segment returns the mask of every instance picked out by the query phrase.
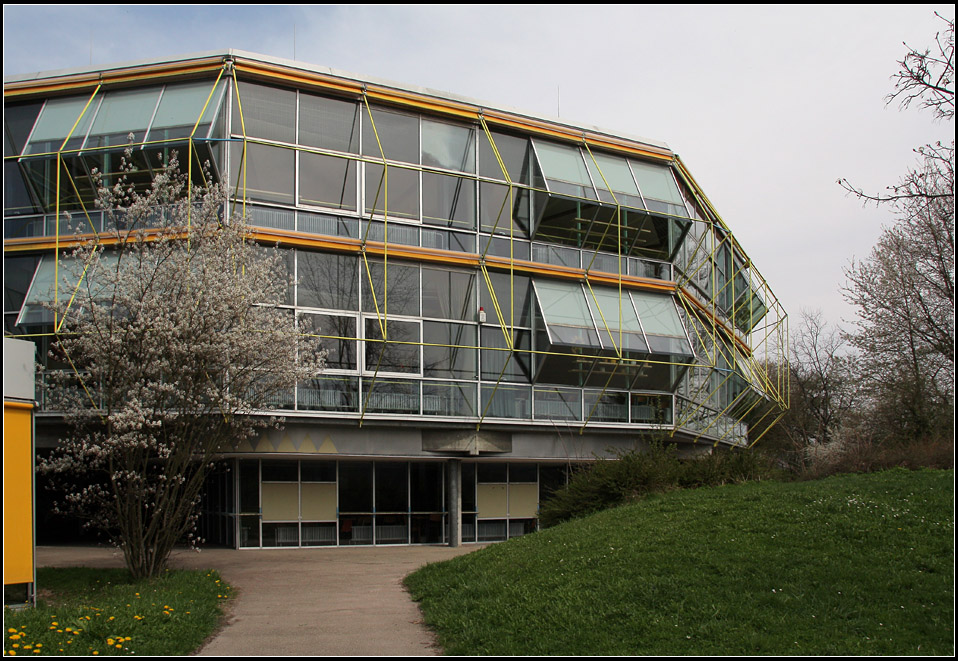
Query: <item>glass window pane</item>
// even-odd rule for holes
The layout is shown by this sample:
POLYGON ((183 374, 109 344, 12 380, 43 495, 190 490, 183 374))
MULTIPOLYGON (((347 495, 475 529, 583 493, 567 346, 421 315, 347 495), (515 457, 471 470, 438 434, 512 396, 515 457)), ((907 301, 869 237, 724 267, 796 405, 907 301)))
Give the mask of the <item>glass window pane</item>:
MULTIPOLYGON (((525 326, 531 326, 532 320, 533 298, 531 279, 526 276, 497 271, 489 271, 489 279, 495 293, 495 301, 498 305, 506 325, 525 326)), ((486 314, 487 324, 499 324, 492 295, 489 289, 489 285, 484 280, 479 284, 480 294, 480 304, 486 314)))
POLYGON ((411 163, 419 163, 419 116, 407 115, 371 107, 373 122, 370 121, 368 110, 363 112, 363 128, 362 151, 364 155, 382 159, 384 153, 386 159, 411 163))
POLYGON ((4 312, 19 311, 26 297, 27 291, 36 271, 37 264, 41 260, 39 256, 29 255, 31 256, 9 256, 4 258, 4 312))
POLYGON ((85 147, 91 148, 144 142, 146 131, 156 109, 160 94, 161 87, 108 92, 98 110, 85 147), (133 138, 128 137, 132 132, 133 138))
POLYGON ((567 420, 582 420, 581 391, 557 388, 542 388, 536 387, 534 391, 534 411, 536 419, 567 420))
POLYGON ((567 344, 600 347, 599 339, 595 329, 582 287, 579 283, 538 280, 534 284, 543 318, 546 324, 552 341, 557 344, 567 344))
POLYGON ((357 336, 356 321, 355 317, 349 317, 333 315, 301 314, 299 318, 299 331, 304 334, 321 336, 321 347, 327 351, 326 366, 329 369, 357 370, 357 336))
POLYGON ((633 290, 630 294, 634 302, 645 331, 650 334, 679 336, 677 337, 685 337, 685 331, 671 296, 657 295, 633 290))
POLYGON ((356 462, 344 461, 339 463, 339 511, 344 512, 373 512, 373 462, 356 462))
POLYGON ((422 165, 466 172, 475 172, 475 133, 473 128, 453 125, 422 119, 422 165))
POLYGON ((423 414, 428 415, 470 417, 476 416, 476 383, 440 382, 423 382, 423 414))
POLYGON ((420 288, 419 267, 396 262, 390 259, 388 263, 388 271, 384 272, 383 262, 371 260, 364 261, 361 275, 363 298, 363 310, 389 316, 396 315, 418 316, 420 308, 420 288), (370 289, 370 278, 375 285, 375 299, 370 289), (388 299, 384 294, 384 282, 388 284, 388 299), (368 262, 368 270, 364 267, 368 262))
POLYGON ((443 508, 443 482, 442 469, 444 464, 436 463, 415 462, 410 465, 411 497, 411 511, 416 512, 440 512, 443 508))
POLYGON ((305 410, 359 411, 358 377, 322 375, 299 384, 297 391, 297 408, 305 410))
POLYGON ((544 175, 549 182, 549 188, 556 192, 595 199, 595 193, 580 150, 575 147, 555 144, 539 141, 533 141, 540 166, 544 175), (563 185, 553 185, 554 182, 563 185))
POLYGON ((509 351, 506 347, 505 338, 501 328, 497 326, 483 326, 480 331, 483 350, 481 352, 481 368, 483 380, 500 381, 511 382, 530 383, 532 379, 532 355, 528 353, 531 348, 531 332, 521 330, 513 331, 515 351, 509 351))
MULTIPOLYGON (((269 201, 293 205, 294 201, 293 191, 294 180, 295 150, 253 143, 247 143, 245 177, 237 178, 241 193, 245 182, 245 194, 248 199, 269 201)), ((242 156, 242 144, 233 144, 233 162, 239 164, 242 156)))
POLYGON ((476 239, 475 234, 434 229, 422 228, 422 247, 461 252, 475 253, 476 249, 476 239))
POLYGON ((202 126, 212 121, 225 85, 220 84, 220 89, 210 97, 214 81, 199 81, 197 82, 166 86, 161 97, 149 134, 150 141, 188 137, 192 134, 194 125, 200 124, 196 136, 205 138, 208 128, 204 130, 202 126))
POLYGON ((420 381, 389 379, 379 377, 374 380, 370 378, 363 378, 364 399, 363 403, 368 413, 420 414, 420 381))
POLYGON ((375 466, 375 509, 376 513, 389 512, 408 512, 408 464, 404 462, 377 462, 375 466))
POLYGON ((484 232, 493 232, 497 234, 512 235, 517 238, 527 238, 529 234, 530 211, 529 207, 531 197, 528 190, 514 187, 507 186, 483 181, 480 185, 479 196, 480 229, 484 232))
POLYGON ((303 461, 301 464, 301 478, 303 482, 336 482, 336 461, 303 461))
POLYGON ((623 291, 621 299, 618 290, 593 285, 591 294, 587 291, 587 299, 592 311, 603 345, 607 348, 618 346, 625 350, 647 351, 648 347, 644 338, 643 331, 630 299, 627 291, 623 291))
POLYGON ((459 229, 474 229, 476 222, 476 181, 468 179, 426 172, 422 173, 423 190, 423 223, 433 225, 452 227, 459 229))
POLYGON ((683 200, 671 172, 670 168, 649 163, 630 160, 629 162, 643 196, 653 198, 684 207, 683 200))
POLYGON ((423 321, 423 346, 424 375, 430 377, 474 380, 477 376, 477 327, 460 324, 453 324, 423 321))
POLYGON ((608 392, 602 393, 594 391, 584 391, 584 397, 585 401, 584 416, 593 422, 629 422, 629 394, 620 392, 608 392))
MULTIPOLYGON (((16 160, 4 161, 4 193, 3 198, 4 216, 11 216, 35 213, 39 211, 35 205, 27 187, 23 172, 16 160)), ((9 230, 5 229, 6 236, 10 238, 9 230)))
POLYGON ((382 328, 377 318, 366 318, 365 323, 365 371, 370 372, 404 373, 421 374, 420 355, 420 328, 418 323, 388 319, 385 323, 387 338, 383 341, 382 328))
POLYGON ((509 180, 514 183, 529 184, 531 180, 530 169, 530 155, 527 138, 513 136, 494 132, 490 132, 495 145, 495 151, 485 131, 480 131, 479 141, 480 145, 480 174, 484 177, 505 181, 506 177, 503 172, 502 167, 504 165, 509 175, 509 180), (496 157, 497 150, 503 165, 496 157))
POLYGON ((297 302, 299 306, 354 311, 359 310, 357 271, 357 256, 297 251, 297 302))
POLYGON ((477 482, 482 483, 506 483, 508 472, 507 464, 503 463, 479 463, 477 466, 477 482))
POLYGON ((422 271, 422 317, 475 321, 477 314, 475 299, 475 290, 476 274, 428 267, 423 266, 422 271))
POLYGON ((100 99, 94 99, 84 114, 84 109, 91 98, 88 96, 50 99, 46 102, 34 129, 24 154, 46 153, 59 150, 64 139, 70 134, 72 140, 64 148, 71 149, 80 148, 100 99), (77 121, 83 113, 82 121, 77 121))
POLYGON ((365 212, 385 215, 389 218, 396 217, 414 219, 419 219, 419 172, 395 166, 388 167, 388 172, 384 174, 384 168, 381 164, 365 163, 365 212))
POLYGON ((642 292, 630 292, 631 296, 634 302, 646 334, 651 353, 666 354, 691 357, 693 354, 673 299, 668 296, 659 296, 642 292))
POLYGON ((289 143, 294 143, 296 99, 296 93, 292 91, 240 81, 238 95, 234 89, 233 102, 232 133, 248 136, 289 143))
POLYGON ((615 192, 615 201, 621 205, 636 208, 645 208, 643 204, 627 161, 624 159, 600 153, 592 152, 592 157, 585 153, 585 160, 591 174, 595 186, 600 189, 600 198, 606 201, 610 201, 612 197, 607 194, 601 196, 601 189, 608 188, 615 192))
POLYGON ((264 482, 269 481, 286 481, 297 482, 299 478, 298 475, 298 463, 294 461, 263 460, 262 465, 262 479, 264 482))
POLYGON ((537 467, 535 463, 509 463, 509 483, 533 483, 537 482, 537 467))
POLYGON ((357 162, 344 158, 322 155, 309 152, 300 152, 300 186, 299 191, 300 203, 337 209, 355 211, 357 207, 356 201, 357 189, 356 179, 357 175, 357 162))
POLYGON ((4 156, 19 155, 25 146, 26 141, 36 122, 39 113, 43 106, 43 101, 23 104, 4 104, 4 156))
POLYGON ((357 154, 359 145, 359 105, 355 102, 316 96, 300 93, 299 143, 303 145, 357 154))

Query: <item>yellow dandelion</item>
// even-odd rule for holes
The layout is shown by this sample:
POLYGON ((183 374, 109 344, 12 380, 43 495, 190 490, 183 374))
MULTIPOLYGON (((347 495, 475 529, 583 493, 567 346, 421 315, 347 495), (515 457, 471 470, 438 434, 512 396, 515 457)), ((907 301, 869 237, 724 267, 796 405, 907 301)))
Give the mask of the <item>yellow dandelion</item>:
POLYGON ((9 639, 15 641, 20 639, 22 637, 17 633, 12 634, 14 635, 9 636, 9 639))
POLYGON ((114 639, 112 638, 108 638, 107 640, 107 644, 111 646, 114 645, 114 639))
POLYGON ((122 649, 122 644, 117 644, 114 646, 118 649, 122 649))
POLYGON ((130 641, 133 639, 129 636, 127 636, 123 639, 126 641, 130 641))
POLYGON ((100 653, 96 650, 95 650, 91 653, 94 655, 98 655, 100 653))
POLYGON ((10 651, 5 651, 6 654, 12 655, 16 655, 16 650, 8 650, 10 651))
POLYGON ((9 628, 8 631, 8 633, 15 633, 18 631, 14 628, 9 628))

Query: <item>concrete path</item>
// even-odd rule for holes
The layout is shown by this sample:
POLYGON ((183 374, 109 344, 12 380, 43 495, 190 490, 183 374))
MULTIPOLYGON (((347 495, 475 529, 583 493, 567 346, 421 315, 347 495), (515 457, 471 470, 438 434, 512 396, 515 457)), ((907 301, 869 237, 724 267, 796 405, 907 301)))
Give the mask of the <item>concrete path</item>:
MULTIPOLYGON (((249 550, 207 549, 200 552, 175 551, 170 562, 171 568, 216 569, 236 592, 225 626, 198 654, 213 656, 370 655, 374 656, 437 655, 441 653, 429 631, 422 625, 420 611, 401 585, 402 577, 423 565, 470 552, 480 547, 473 545, 456 548, 437 546, 249 550)), ((122 556, 108 547, 37 547, 38 566, 123 567, 122 556)))

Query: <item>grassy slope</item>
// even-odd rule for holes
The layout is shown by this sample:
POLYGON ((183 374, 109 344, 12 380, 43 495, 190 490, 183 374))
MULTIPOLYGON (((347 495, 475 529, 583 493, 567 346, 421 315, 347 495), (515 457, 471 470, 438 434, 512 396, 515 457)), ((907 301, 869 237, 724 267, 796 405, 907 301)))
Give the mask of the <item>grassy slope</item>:
POLYGON ((671 493, 605 512, 426 568, 408 577, 407 583, 449 654, 589 654, 700 655, 733 654, 951 654, 954 649, 954 471, 907 471, 899 469, 875 474, 838 476, 815 482, 793 483, 766 482, 671 493))

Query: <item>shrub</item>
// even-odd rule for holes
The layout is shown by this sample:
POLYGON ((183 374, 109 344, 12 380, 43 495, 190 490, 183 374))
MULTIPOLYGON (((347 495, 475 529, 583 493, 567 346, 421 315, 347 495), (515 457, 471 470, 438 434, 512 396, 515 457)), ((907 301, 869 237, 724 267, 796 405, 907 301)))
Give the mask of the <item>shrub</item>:
POLYGON ((753 452, 738 450, 718 450, 692 457, 680 457, 674 445, 655 440, 646 451, 617 452, 614 459, 598 459, 593 463, 577 470, 571 477, 568 484, 549 495, 540 508, 540 522, 543 527, 550 527, 568 519, 584 516, 594 512, 634 501, 653 493, 660 493, 679 488, 691 488, 741 482, 769 477, 772 472, 768 462, 761 456, 753 452))

